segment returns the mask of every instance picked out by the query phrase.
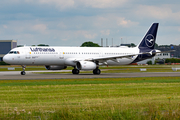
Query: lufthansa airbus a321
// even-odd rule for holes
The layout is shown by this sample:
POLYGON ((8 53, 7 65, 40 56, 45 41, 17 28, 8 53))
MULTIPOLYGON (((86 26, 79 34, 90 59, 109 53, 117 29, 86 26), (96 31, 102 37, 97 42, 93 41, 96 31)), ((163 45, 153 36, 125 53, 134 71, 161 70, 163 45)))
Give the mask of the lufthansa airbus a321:
POLYGON ((4 61, 9 64, 16 65, 21 65, 23 69, 23 70, 20 75, 25 75, 25 66, 28 65, 45 65, 46 69, 49 70, 60 70, 64 69, 68 66, 71 66, 75 68, 72 71, 73 74, 79 74, 80 70, 92 70, 94 75, 95 74, 100 74, 101 72, 99 68, 99 66, 104 65, 124 65, 138 62, 147 59, 151 58, 162 51, 154 49, 156 38, 159 23, 153 23, 152 25, 144 37, 137 46, 133 48, 113 47, 36 47, 28 46, 15 48, 13 49, 7 54, 3 57, 3 61, 4 61))

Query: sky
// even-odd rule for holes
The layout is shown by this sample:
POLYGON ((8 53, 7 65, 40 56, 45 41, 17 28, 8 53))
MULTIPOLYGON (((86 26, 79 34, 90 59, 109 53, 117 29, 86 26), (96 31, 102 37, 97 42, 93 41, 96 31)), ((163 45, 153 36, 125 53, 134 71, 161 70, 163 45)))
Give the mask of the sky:
POLYGON ((100 45, 101 45, 101 37, 104 41, 103 44, 106 45, 106 39, 108 39, 108 45, 118 45, 122 43, 134 43, 137 45, 142 39, 149 28, 154 22, 159 23, 159 27, 156 42, 159 45, 171 45, 169 44, 180 45, 180 4, 179 0, 110 0, 0 0, 0 40, 17 40, 18 45, 33 45, 44 44, 52 46, 80 46, 84 42, 91 41, 100 45))

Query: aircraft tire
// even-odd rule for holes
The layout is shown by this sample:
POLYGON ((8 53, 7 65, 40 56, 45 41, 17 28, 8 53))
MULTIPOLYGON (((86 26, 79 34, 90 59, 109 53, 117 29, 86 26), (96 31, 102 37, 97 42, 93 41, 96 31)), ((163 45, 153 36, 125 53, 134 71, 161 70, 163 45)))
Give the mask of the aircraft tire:
POLYGON ((93 74, 99 75, 101 72, 101 70, 99 69, 95 69, 94 71, 93 69, 93 74))
POLYGON ((77 69, 73 69, 72 72, 74 74, 79 74, 79 70, 77 69))
POLYGON ((96 72, 97 71, 93 70, 93 74, 96 74, 96 72))
POLYGON ((73 68, 72 73, 75 74, 75 69, 74 70, 73 68))
POLYGON ((25 75, 27 73, 25 71, 21 71, 21 75, 25 75))

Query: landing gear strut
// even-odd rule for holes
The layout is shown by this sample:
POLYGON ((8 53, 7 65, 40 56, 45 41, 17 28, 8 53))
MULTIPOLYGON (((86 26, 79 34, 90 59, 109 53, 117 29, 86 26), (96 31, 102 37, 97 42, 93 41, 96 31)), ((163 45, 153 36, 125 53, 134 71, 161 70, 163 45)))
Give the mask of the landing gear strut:
POLYGON ((26 74, 25 70, 26 66, 22 65, 22 67, 23 71, 21 71, 21 75, 25 75, 26 74))
POLYGON ((79 70, 75 68, 72 70, 73 75, 74 74, 79 74, 79 70))
POLYGON ((93 70, 93 74, 99 75, 101 72, 101 70, 97 68, 93 70))

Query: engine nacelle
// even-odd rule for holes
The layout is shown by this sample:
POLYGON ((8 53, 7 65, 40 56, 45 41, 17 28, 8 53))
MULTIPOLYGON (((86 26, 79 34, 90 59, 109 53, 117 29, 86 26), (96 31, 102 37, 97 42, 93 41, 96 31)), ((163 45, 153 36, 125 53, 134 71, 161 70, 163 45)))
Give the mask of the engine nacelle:
POLYGON ((77 69, 82 70, 92 70, 96 69, 97 66, 96 63, 88 61, 79 61, 79 63, 78 61, 76 65, 77 69))
POLYGON ((68 67, 66 66, 61 66, 49 65, 51 66, 46 66, 44 67, 48 70, 59 70, 66 69, 68 67))

